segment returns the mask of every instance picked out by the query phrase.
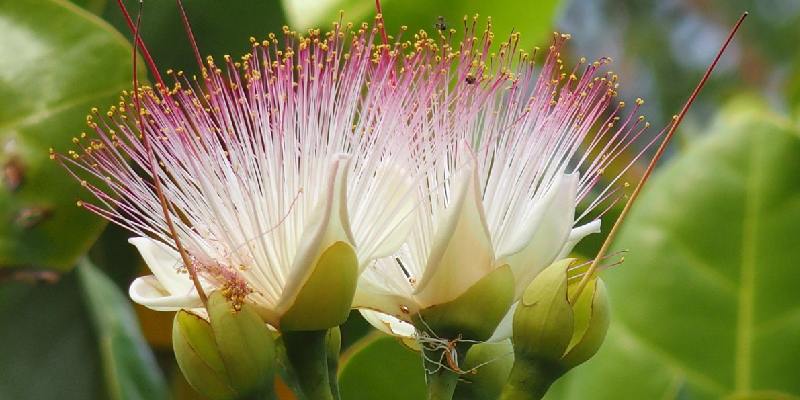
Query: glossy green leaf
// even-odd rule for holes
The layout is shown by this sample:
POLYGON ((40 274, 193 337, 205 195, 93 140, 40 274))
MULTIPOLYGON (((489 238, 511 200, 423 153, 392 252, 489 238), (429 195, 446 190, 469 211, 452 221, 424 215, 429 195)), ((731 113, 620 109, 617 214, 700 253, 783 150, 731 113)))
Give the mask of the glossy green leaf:
POLYGON ((107 399, 103 388, 102 371, 97 345, 86 308, 81 297, 81 289, 75 272, 63 275, 58 283, 33 285, 25 282, 5 282, 0 285, 0 391, 0 399, 17 399, 22 400, 39 399, 82 400, 107 399))
POLYGON ((152 351, 142 336, 136 316, 127 298, 112 281, 93 265, 84 259, 78 267, 79 277, 89 312, 94 324, 104 371, 105 385, 109 399, 118 400, 154 400, 167 398, 167 388, 152 351))
MULTIPOLYGON (((382 0, 382 8, 388 34, 398 34, 402 25, 408 26, 411 33, 423 28, 430 33, 442 27, 439 17, 443 17, 444 26, 463 32, 463 18, 466 14, 471 17, 478 12, 482 17, 491 16, 498 43, 504 41, 513 32, 522 32, 521 44, 523 49, 528 49, 547 40, 548 35, 553 29, 553 19, 559 8, 560 0, 538 0, 534 1, 516 0, 500 0, 492 2, 472 0, 417 1, 395 0, 382 0)), ((339 11, 343 9, 345 20, 355 22, 372 21, 375 15, 375 0, 282 0, 292 28, 301 30, 312 27, 328 27, 331 22, 339 19, 339 11)), ((479 24, 486 23, 484 17, 479 24)), ((479 32, 483 31, 481 24, 479 32)), ((407 32, 406 37, 411 37, 407 32)))
POLYGON ((605 344, 594 358, 571 373, 551 399, 644 399, 797 398, 800 394, 800 334, 800 298, 797 294, 800 252, 797 242, 797 225, 800 220, 800 132, 786 121, 762 111, 756 102, 743 101, 724 111, 710 134, 661 171, 646 190, 623 229, 618 248, 630 249, 624 265, 605 275, 612 306, 612 323, 605 344))
POLYGON ((339 385, 342 400, 417 400, 426 398, 425 373, 422 366, 422 360, 420 354, 407 348, 398 339, 375 332, 354 345, 343 355, 339 375, 339 385))
POLYGON ((49 159, 48 148, 64 152, 71 146, 70 139, 86 129, 85 115, 92 106, 107 106, 131 82, 130 49, 124 38, 96 16, 64 0, 15 0, 0 2, 0 127, 0 222, 0 266, 34 266, 66 270, 74 265, 78 257, 88 249, 103 227, 103 221, 75 205, 77 199, 89 195, 58 164, 49 159))

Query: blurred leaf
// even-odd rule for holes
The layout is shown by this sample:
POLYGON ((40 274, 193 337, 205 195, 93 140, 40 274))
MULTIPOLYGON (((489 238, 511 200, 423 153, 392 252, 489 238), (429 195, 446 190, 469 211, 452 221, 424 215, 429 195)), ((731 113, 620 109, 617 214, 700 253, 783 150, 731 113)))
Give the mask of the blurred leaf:
POLYGON ((369 333, 374 331, 371 326, 361 315, 357 310, 353 310, 348 317, 347 321, 343 324, 340 327, 342 341, 341 346, 343 351, 345 351, 352 346, 356 344, 369 333))
MULTIPOLYGON (((554 17, 559 7, 560 0, 501 0, 490 2, 478 0, 410 1, 404 0, 382 0, 383 14, 389 35, 399 33, 401 24, 408 26, 410 33, 406 33, 406 38, 421 28, 433 33, 441 15, 447 27, 456 29, 463 34, 463 16, 471 17, 477 13, 484 17, 491 16, 497 43, 505 41, 512 32, 522 32, 521 40, 522 48, 526 50, 537 44, 541 44, 552 31, 554 17)), ((287 16, 293 29, 300 30, 315 27, 327 28, 331 22, 339 19, 339 11, 344 10, 344 20, 356 22, 372 21, 375 14, 375 0, 283 0, 287 16)), ((479 28, 478 33, 484 30, 479 28)))
MULTIPOLYGON (((251 47, 249 37, 264 39, 269 32, 279 32, 286 21, 279 0, 264 0, 260 1, 244 0, 184 0, 184 5, 202 57, 210 54, 218 58, 227 53, 236 58, 250 51, 251 47)), ((162 73, 167 69, 184 70, 191 73, 198 71, 193 51, 188 39, 175 1, 145 1, 140 28, 141 35, 162 73)), ((102 16, 129 38, 132 37, 115 2, 110 2, 102 16)), ((129 11, 134 17, 138 9, 138 0, 123 0, 129 11)))
POLYGON ((30 266, 69 269, 94 241, 105 222, 74 205, 78 197, 88 194, 56 163, 48 159, 48 148, 63 150, 70 144, 70 138, 86 129, 85 114, 91 106, 109 104, 118 93, 130 84, 130 50, 124 38, 97 17, 64 0, 15 0, 0 2, 0 105, 0 228, 0 266, 30 266))
MULTIPOLYGON (((120 287, 128 286, 136 276, 149 272, 141 256, 134 246, 126 241, 135 235, 116 224, 109 224, 91 248, 88 254, 89 259, 97 266, 102 269, 104 274, 120 287)), ((166 331, 171 331, 172 320, 170 316, 166 331)))
POLYGON ((167 388, 152 352, 145 341, 139 328, 138 322, 129 301, 113 282, 85 259, 79 263, 78 272, 84 295, 96 329, 104 371, 106 386, 109 398, 117 400, 138 400, 167 399, 167 388))
POLYGON ((95 14, 100 14, 104 11, 107 6, 107 0, 71 0, 71 2, 76 4, 95 14))
POLYGON ((102 374, 96 343, 80 292, 80 286, 75 273, 65 274, 57 284, 33 286, 18 282, 7 282, 0 285, 0 367, 0 398, 22 400, 56 399, 63 400, 104 399, 102 382, 96 378, 102 374))
POLYGON ((711 134, 664 168, 649 185, 625 226, 617 247, 630 249, 625 265, 606 275, 613 306, 613 322, 606 342, 595 358, 572 373, 551 398, 572 399, 645 399, 796 398, 800 393, 797 367, 800 360, 800 300, 797 295, 799 247, 797 243, 797 224, 800 219, 800 135, 785 121, 759 111, 759 104, 744 100, 722 113, 711 134))
POLYGON ((405 347, 395 338, 377 332, 373 332, 354 345, 344 354, 340 365, 339 380, 340 391, 342 400, 371 400, 375 399, 390 400, 416 400, 423 399, 427 396, 424 373, 420 354, 405 347))

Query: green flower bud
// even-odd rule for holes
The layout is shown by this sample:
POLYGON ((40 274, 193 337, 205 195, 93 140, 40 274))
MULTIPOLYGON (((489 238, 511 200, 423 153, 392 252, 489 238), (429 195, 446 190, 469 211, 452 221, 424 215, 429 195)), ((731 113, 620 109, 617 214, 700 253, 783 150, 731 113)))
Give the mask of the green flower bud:
POLYGON ((525 290, 514 314, 513 329, 513 339, 515 359, 510 378, 504 391, 504 399, 540 399, 552 383, 569 370, 591 358, 598 350, 605 337, 609 322, 609 309, 605 286, 599 278, 593 278, 572 304, 570 300, 570 290, 574 290, 577 284, 569 285, 568 268, 574 260, 566 259, 556 262, 541 272, 525 290))
POLYGON ((209 320, 183 310, 176 314, 173 325, 173 346, 176 358, 180 368, 190 385, 201 394, 213 400, 235 399, 272 390, 274 372, 275 352, 273 336, 259 316, 249 304, 244 304, 236 310, 220 291, 211 294, 208 300, 208 308, 209 320))

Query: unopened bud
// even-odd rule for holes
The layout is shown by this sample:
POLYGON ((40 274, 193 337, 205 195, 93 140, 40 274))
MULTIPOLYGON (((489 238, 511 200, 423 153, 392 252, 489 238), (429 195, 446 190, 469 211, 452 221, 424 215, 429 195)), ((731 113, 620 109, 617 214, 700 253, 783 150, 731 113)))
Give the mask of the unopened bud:
POLYGON ((176 358, 180 368, 190 385, 201 394, 213 400, 237 399, 242 397, 271 391, 274 372, 275 355, 274 340, 266 325, 248 303, 244 304, 237 310, 224 297, 220 292, 214 292, 208 299, 208 321, 192 313, 182 310, 176 314, 173 325, 173 345, 176 358))
POLYGON ((569 370, 591 358, 598 350, 604 340, 609 322, 609 307, 604 285, 599 278, 593 278, 574 301, 570 303, 570 291, 577 288, 577 282, 570 286, 568 268, 574 260, 567 259, 558 261, 540 273, 526 289, 514 314, 513 337, 515 360, 505 391, 530 394, 526 398, 540 398, 553 382, 569 370))

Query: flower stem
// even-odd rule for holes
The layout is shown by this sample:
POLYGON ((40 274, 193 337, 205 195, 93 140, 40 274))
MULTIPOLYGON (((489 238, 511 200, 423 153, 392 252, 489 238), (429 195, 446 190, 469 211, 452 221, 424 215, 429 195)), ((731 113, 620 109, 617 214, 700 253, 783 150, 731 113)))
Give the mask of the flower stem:
POLYGON ((327 364, 330 388, 333 396, 335 400, 340 400, 340 396, 338 382, 338 366, 341 347, 341 333, 339 327, 335 327, 328 330, 326 339, 327 357, 327 364))
POLYGON ((543 365, 539 363, 522 360, 515 360, 510 375, 501 395, 500 400, 537 400, 542 399, 550 387, 563 373, 559 367, 543 365))
POLYGON ((327 329, 317 331, 292 331, 283 333, 283 342, 287 362, 299 389, 303 393, 296 393, 300 398, 310 400, 335 400, 331 387, 329 376, 328 362, 327 329))

